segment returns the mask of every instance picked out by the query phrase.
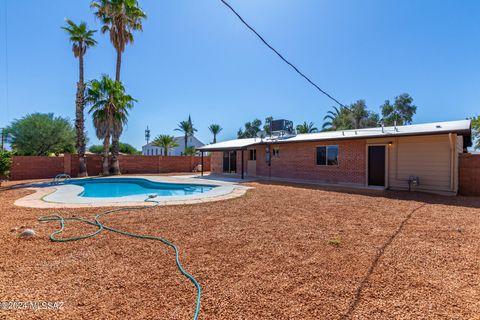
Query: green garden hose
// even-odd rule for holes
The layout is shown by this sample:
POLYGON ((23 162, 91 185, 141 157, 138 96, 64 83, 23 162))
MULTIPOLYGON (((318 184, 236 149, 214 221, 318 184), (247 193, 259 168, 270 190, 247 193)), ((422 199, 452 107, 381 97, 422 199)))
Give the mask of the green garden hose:
POLYGON ((161 242, 173 248, 175 252, 175 256, 176 264, 181 273, 191 281, 195 286, 197 290, 197 295, 195 311, 193 319, 197 320, 200 308, 201 292, 201 287, 194 277, 184 270, 179 260, 179 250, 174 244, 163 238, 159 237, 136 234, 109 227, 103 224, 99 220, 99 218, 105 215, 116 212, 124 211, 141 210, 156 207, 159 205, 159 201, 153 200, 151 196, 144 201, 146 202, 153 203, 153 205, 148 205, 137 207, 126 207, 109 210, 96 215, 93 221, 77 217, 73 217, 65 218, 59 215, 44 216, 37 219, 40 221, 60 221, 60 229, 52 233, 50 236, 51 241, 58 242, 62 242, 75 241, 92 237, 100 233, 104 230, 106 230, 125 235, 141 239, 156 240, 161 242), (56 236, 62 233, 65 227, 65 221, 80 221, 97 227, 96 231, 92 233, 75 237, 67 238, 57 238, 56 236))

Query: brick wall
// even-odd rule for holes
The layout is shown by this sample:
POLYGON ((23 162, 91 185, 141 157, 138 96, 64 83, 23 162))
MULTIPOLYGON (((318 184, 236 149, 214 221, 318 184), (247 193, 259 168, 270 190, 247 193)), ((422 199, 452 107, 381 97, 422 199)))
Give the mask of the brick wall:
MULTIPOLYGON (((270 144, 271 154, 274 147, 279 147, 279 157, 272 157, 270 167, 265 160, 265 145, 255 146, 257 158, 256 163, 256 172, 257 176, 299 179, 330 183, 366 184, 366 140, 350 140, 348 141, 330 141, 274 144, 270 144), (339 166, 316 166, 316 146, 339 145, 339 166)), ((214 152, 212 155, 212 173, 222 173, 222 152, 214 152)), ((241 163, 240 150, 237 153, 237 173, 240 173, 241 163)), ((247 162, 248 152, 244 152, 244 167, 247 171, 247 162)))
POLYGON ((64 161, 63 157, 47 157, 25 156, 14 156, 13 159, 10 174, 12 180, 35 179, 53 178, 55 175, 64 171, 64 161))
POLYGON ((480 196, 480 154, 470 154, 459 154, 459 194, 464 195, 469 195, 480 196))
MULTIPOLYGON (((60 173, 67 173, 74 177, 78 176, 78 155, 67 155, 60 157, 44 157, 14 156, 12 161, 11 180, 37 179, 49 179, 60 173)), ((130 155, 121 155, 119 158, 121 173, 128 174, 166 173, 179 172, 191 172, 195 166, 201 163, 201 157, 179 156, 152 156, 130 155)), ((99 175, 102 170, 102 157, 99 155, 88 155, 86 160, 88 174, 91 176, 99 175)), ((204 157, 204 171, 210 171, 210 157, 204 157)))
POLYGON ((217 174, 221 174, 223 171, 223 152, 212 152, 211 157, 211 172, 217 174))

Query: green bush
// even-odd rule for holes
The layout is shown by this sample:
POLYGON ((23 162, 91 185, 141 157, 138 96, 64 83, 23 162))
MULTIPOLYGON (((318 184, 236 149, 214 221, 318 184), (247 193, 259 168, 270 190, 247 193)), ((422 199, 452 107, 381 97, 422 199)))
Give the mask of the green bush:
MULTIPOLYGON (((119 145, 119 152, 122 153, 132 155, 136 155, 141 154, 141 152, 137 150, 131 145, 127 143, 124 143, 120 142, 119 145)), ((103 146, 101 145, 93 145, 88 148, 89 152, 96 154, 102 154, 103 152, 103 146)), ((109 150, 111 151, 111 145, 109 150)))
POLYGON ((472 126, 473 132, 474 146, 473 144, 474 149, 479 150, 480 150, 480 116, 479 116, 472 118, 472 126))
POLYGON ((10 169, 12 158, 12 153, 8 151, 4 150, 0 150, 0 178, 4 177, 8 177, 10 169))
POLYGON ((75 153, 75 130, 71 124, 69 119, 60 117, 55 117, 53 113, 44 114, 40 113, 34 113, 24 116, 23 118, 14 120, 6 129, 6 133, 11 137, 11 144, 17 155, 28 156, 48 156, 52 154, 57 155, 61 153, 75 153))

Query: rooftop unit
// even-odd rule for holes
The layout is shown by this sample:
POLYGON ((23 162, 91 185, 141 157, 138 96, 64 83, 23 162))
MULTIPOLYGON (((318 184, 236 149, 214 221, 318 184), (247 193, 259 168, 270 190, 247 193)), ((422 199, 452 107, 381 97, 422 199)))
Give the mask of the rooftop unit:
POLYGON ((293 122, 289 120, 284 119, 281 119, 277 120, 272 120, 270 127, 271 134, 274 136, 281 136, 279 137, 295 135, 295 131, 293 126, 293 122))

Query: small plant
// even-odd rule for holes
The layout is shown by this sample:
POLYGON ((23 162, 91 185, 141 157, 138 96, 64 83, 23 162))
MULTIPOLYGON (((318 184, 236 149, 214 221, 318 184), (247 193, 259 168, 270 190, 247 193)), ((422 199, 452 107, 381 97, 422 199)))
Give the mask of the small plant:
POLYGON ((339 247, 342 243, 341 239, 329 239, 327 243, 332 246, 337 247, 339 247))
POLYGON ((184 151, 184 155, 187 156, 195 156, 197 152, 195 148, 196 147, 187 147, 184 151))
POLYGON ((8 151, 4 150, 0 150, 0 178, 5 177, 7 177, 9 174, 11 163, 12 157, 12 153, 8 151))

